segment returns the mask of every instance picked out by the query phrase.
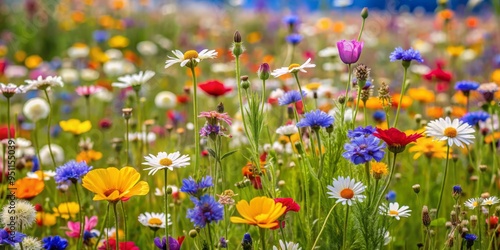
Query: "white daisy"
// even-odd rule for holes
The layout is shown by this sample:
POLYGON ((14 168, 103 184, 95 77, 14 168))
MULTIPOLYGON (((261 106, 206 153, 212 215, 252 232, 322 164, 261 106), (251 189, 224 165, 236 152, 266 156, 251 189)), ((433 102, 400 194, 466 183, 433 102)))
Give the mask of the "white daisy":
POLYGON ((0 83, 0 91, 5 97, 9 98, 13 96, 14 94, 25 93, 24 86, 18 86, 12 83, 4 84, 5 83, 0 83))
POLYGON ((39 160, 43 163, 46 162, 50 162, 51 160, 50 149, 52 149, 52 152, 55 160, 57 164, 62 164, 65 158, 64 149, 60 146, 56 144, 51 144, 49 149, 49 145, 47 144, 42 147, 39 152, 40 158, 39 160))
POLYGON ((384 204, 379 207, 380 213, 391 217, 395 217, 398 221, 402 217, 409 217, 411 212, 411 211, 408 206, 404 206, 400 207, 398 202, 394 202, 393 204, 391 201, 388 208, 386 204, 384 204))
POLYGON ((50 111, 50 107, 48 103, 45 99, 39 97, 35 97, 35 98, 30 99, 24 104, 23 108, 23 112, 26 117, 30 120, 34 122, 36 122, 42 119, 44 119, 48 117, 50 111))
MULTIPOLYGON (((166 218, 165 213, 152 213, 147 212, 143 213, 138 216, 138 221, 143 225, 149 227, 153 230, 156 230, 160 228, 165 228, 166 224, 166 218)), ((168 216, 168 225, 172 225, 172 223, 170 219, 170 213, 168 216)))
POLYGON ((475 137, 474 135, 475 131, 469 124, 459 120, 460 119, 454 119, 453 121, 447 116, 446 119, 440 118, 440 119, 429 122, 426 128, 426 134, 429 136, 435 137, 436 140, 442 141, 447 140, 449 146, 456 145, 460 147, 464 147, 464 145, 468 145, 472 143, 475 137))
POLYGON ((161 152, 156 156, 152 154, 144 157, 147 162, 142 163, 143 165, 147 165, 152 166, 144 169, 145 170, 150 170, 149 175, 154 175, 158 171, 167 168, 170 170, 177 168, 184 167, 190 165, 190 156, 186 155, 181 156, 180 152, 179 151, 172 153, 168 154, 165 152, 161 152))
POLYGON ((165 68, 167 68, 173 65, 173 64, 180 63, 181 68, 182 67, 186 66, 189 62, 193 62, 194 65, 188 65, 188 67, 194 66, 202 60, 207 59, 216 58, 218 53, 214 50, 211 50, 205 49, 199 52, 198 52, 194 50, 189 50, 184 53, 178 50, 174 50, 172 53, 176 56, 174 57, 168 56, 169 59, 166 62, 165 68))
POLYGON ((50 180, 50 178, 54 177, 56 174, 56 172, 51 170, 44 170, 42 175, 42 171, 39 170, 35 172, 27 172, 27 178, 37 179, 42 180, 42 178, 46 181, 50 180))
POLYGON ((489 205, 489 206, 492 205, 496 204, 500 202, 499 198, 495 197, 497 196, 493 196, 488 198, 487 198, 483 200, 481 204, 482 206, 489 205))
POLYGON ((286 242, 286 243, 282 240, 280 238, 279 243, 279 247, 275 246, 273 246, 273 250, 286 250, 284 249, 291 250, 299 250, 303 249, 299 246, 299 243, 290 242, 286 242))
POLYGON ((130 87, 139 86, 145 83, 151 79, 155 74, 155 72, 147 70, 148 71, 140 71, 139 73, 130 75, 126 75, 118 78, 118 82, 116 82, 112 83, 112 86, 120 88, 126 88, 130 87))
POLYGON ((154 101, 155 101, 156 108, 157 107, 166 109, 170 109, 175 107, 177 103, 177 96, 173 93, 169 91, 162 91, 157 94, 154 101))
POLYGON ((480 198, 471 198, 467 200, 464 204, 466 207, 472 210, 474 209, 480 204, 481 200, 480 198))
POLYGON ((362 202, 366 197, 365 195, 360 195, 365 191, 366 187, 362 182, 357 182, 353 179, 349 177, 338 177, 338 179, 333 179, 333 186, 328 185, 327 188, 331 191, 326 193, 331 196, 328 198, 333 198, 337 199, 336 203, 342 202, 342 205, 348 204, 350 206, 356 201, 362 202))
POLYGON ((286 74, 289 73, 295 73, 299 71, 302 72, 308 72, 304 69, 307 68, 313 68, 317 65, 310 63, 311 59, 310 57, 304 64, 300 65, 295 63, 290 65, 289 67, 284 67, 277 69, 276 69, 270 74, 276 78, 286 74))
POLYGON ((338 49, 335 47, 326 47, 318 52, 318 56, 321 57, 333 57, 338 56, 338 49))
POLYGON ((288 125, 280 126, 280 127, 276 129, 276 133, 281 135, 290 136, 294 134, 298 133, 298 129, 296 125, 295 124, 292 124, 288 125))
POLYGON ((64 86, 64 82, 63 84, 62 79, 60 76, 47 76, 45 79, 41 76, 37 76, 39 77, 35 80, 25 80, 25 84, 26 82, 27 84, 24 89, 26 91, 37 89, 41 90, 45 90, 51 87, 59 86, 62 87, 64 86))

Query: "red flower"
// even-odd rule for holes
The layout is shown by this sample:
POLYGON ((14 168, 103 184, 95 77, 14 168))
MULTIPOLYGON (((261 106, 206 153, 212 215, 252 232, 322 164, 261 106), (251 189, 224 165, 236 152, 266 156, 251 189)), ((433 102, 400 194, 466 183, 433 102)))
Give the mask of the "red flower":
POLYGON ((495 229, 497 227, 499 219, 497 216, 493 216, 489 217, 489 219, 486 219, 486 223, 489 224, 489 228, 491 229, 495 229))
POLYGON ((416 133, 408 136, 403 132, 395 128, 391 128, 387 130, 384 130, 377 127, 377 131, 373 135, 379 138, 385 142, 388 146, 389 150, 394 153, 398 153, 403 152, 407 144, 414 142, 423 136, 421 133, 416 133))
POLYGON ((222 82, 215 80, 211 80, 206 82, 205 82, 198 85, 199 88, 209 95, 216 97, 221 96, 232 90, 232 88, 228 87, 225 86, 222 82))
POLYGON ((452 75, 451 73, 442 69, 444 65, 444 61, 439 60, 436 62, 437 68, 432 70, 428 73, 424 75, 423 74, 424 79, 431 81, 432 80, 436 80, 449 83, 451 81, 452 75))
POLYGON ((185 94, 180 94, 182 95, 177 95, 177 102, 183 104, 188 103, 189 101, 189 96, 185 94))
MULTIPOLYGON (((136 246, 134 242, 128 241, 130 242, 120 242, 119 245, 119 249, 122 250, 140 250, 140 248, 136 246)), ((109 239, 108 241, 110 242, 104 241, 103 245, 98 248, 99 250, 114 249, 116 248, 116 240, 114 239, 109 239)))
MULTIPOLYGON (((0 127, 0 140, 4 140, 9 138, 8 135, 8 128, 7 126, 4 126, 0 127)), ((10 129, 10 134, 11 138, 15 138, 15 128, 12 126, 10 129)))
POLYGON ((286 209, 284 214, 282 215, 286 215, 289 211, 295 212, 299 212, 300 208, 300 205, 297 203, 291 198, 276 198, 274 199, 275 203, 280 203, 284 206, 286 206, 286 209))

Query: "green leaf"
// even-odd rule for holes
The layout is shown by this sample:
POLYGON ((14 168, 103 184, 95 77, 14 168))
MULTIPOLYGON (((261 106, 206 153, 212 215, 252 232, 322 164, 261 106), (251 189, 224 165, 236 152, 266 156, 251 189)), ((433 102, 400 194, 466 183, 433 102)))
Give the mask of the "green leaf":
POLYGON ((221 158, 221 160, 222 160, 227 157, 233 154, 239 150, 234 150, 229 152, 228 152, 224 154, 221 158))
POLYGON ((437 218, 439 219, 432 220, 431 224, 430 225, 430 226, 435 227, 440 227, 445 226, 446 220, 445 218, 437 218))
POLYGON ((217 159, 217 154, 216 153, 213 149, 209 148, 207 150, 213 158, 217 159))

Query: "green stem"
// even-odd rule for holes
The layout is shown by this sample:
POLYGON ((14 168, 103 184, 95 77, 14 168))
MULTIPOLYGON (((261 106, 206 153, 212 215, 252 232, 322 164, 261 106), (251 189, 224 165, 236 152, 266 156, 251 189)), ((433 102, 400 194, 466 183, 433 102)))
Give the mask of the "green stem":
MULTIPOLYGON (((83 243, 84 239, 84 229, 85 225, 84 214, 80 197, 78 190, 78 188, 77 183, 74 183, 75 191, 77 198, 79 206, 80 212, 80 234, 79 234, 81 238, 80 239, 78 242, 78 249, 82 249, 81 247, 83 243)), ((68 209, 68 214, 70 214, 69 210, 68 209)))
POLYGON ((443 177, 443 181, 441 189, 440 197, 438 202, 437 211, 436 209, 436 214, 437 218, 439 216, 439 212, 445 187, 447 174, 448 170, 449 160, 449 155, 450 147, 448 144, 447 149, 446 156, 447 156, 446 160, 445 169, 443 177))
MULTIPOLYGON (((128 233, 127 222, 127 218, 125 210, 123 201, 120 201, 121 208, 124 224, 124 234, 125 232, 124 238, 125 243, 127 240, 128 233)), ((167 222, 168 225, 168 220, 167 222)), ((167 218, 168 219, 168 215, 167 218)))
POLYGON ((52 111, 52 107, 48 93, 46 89, 44 91, 47 101, 49 105, 50 109, 48 117, 47 127, 47 139, 49 151, 53 163, 54 169, 57 167, 53 152, 51 146, 51 142, 50 137, 51 139, 50 131, 51 123, 52 111))
POLYGON ((282 222, 281 220, 278 220, 280 230, 283 240, 285 247, 285 249, 283 250, 288 250, 286 238, 285 234, 283 229, 282 222))
MULTIPOLYGON (((199 131, 197 119, 198 114, 197 91, 197 80, 194 66, 189 67, 191 70, 193 82, 193 121, 194 125, 195 143, 195 159, 194 164, 196 173, 198 173, 199 166, 200 148, 200 144, 199 131)), ((193 65, 193 62, 190 63, 193 65)))
POLYGON ((130 149, 129 132, 129 119, 126 119, 126 166, 130 166, 130 149))
MULTIPOLYGON (((139 136, 142 136, 142 128, 143 124, 142 119, 142 110, 140 98, 140 90, 139 88, 135 90, 136 97, 137 113, 137 131, 139 136)), ((138 148, 139 148, 137 156, 137 165, 141 165, 142 156, 144 144, 144 140, 147 140, 147 133, 146 135, 145 133, 144 138, 140 138, 140 140, 138 140, 138 148)))
POLYGON ((87 120, 89 120, 90 122, 91 116, 91 112, 90 97, 88 96, 85 97, 87 109, 86 112, 87 110, 87 120))
POLYGON ((374 207, 375 209, 374 213, 376 213, 381 200, 388 188, 393 177, 395 171, 396 163, 397 153, 394 153, 394 157, 392 166, 391 171, 388 178, 387 182, 384 186, 381 193, 378 198, 377 202, 376 202, 374 207))
MULTIPOLYGON (((93 249, 96 250, 98 246, 102 236, 104 233, 104 229, 107 222, 109 211, 109 209, 110 203, 108 203, 106 211, 104 218, 103 224, 101 225, 100 232, 102 233, 100 233, 98 238, 96 244, 95 244, 93 249)), ((106 241, 107 243, 107 240, 106 241)))
POLYGON ((262 98, 261 96, 262 101, 261 114, 263 114, 265 103, 266 97, 265 99, 266 95, 265 92, 266 84, 265 80, 263 80, 262 91, 262 98))
POLYGON ((324 156, 322 152, 322 149, 321 138, 319 133, 319 129, 314 129, 314 131, 316 135, 318 143, 319 152, 320 160, 320 165, 318 173, 318 179, 322 178, 321 177, 322 172, 324 163, 324 156))
POLYGON ((319 233, 318 234, 313 245, 311 249, 315 249, 315 247, 325 227, 328 220, 328 219, 336 206, 337 206, 338 203, 335 203, 334 207, 333 205, 332 207, 328 213, 325 219, 325 221, 324 221, 319 233))
MULTIPOLYGON (((167 187, 168 175, 168 170, 166 167, 164 170, 164 183, 165 187, 164 196, 165 213, 167 220, 168 218, 169 210, 168 201, 167 187)), ((169 229, 168 222, 167 225, 165 227, 165 236, 168 242, 169 233, 169 229)), ((169 250, 169 244, 167 244, 167 250, 169 250)))
MULTIPOLYGON (((352 119, 352 128, 354 129, 356 121, 357 114, 358 112, 360 100, 362 87, 361 89, 359 85, 358 86, 357 97, 356 106, 352 119)), ((366 113, 365 114, 365 119, 366 117, 366 113)), ((366 111, 366 107, 365 110, 366 111)))
POLYGON ((346 207, 346 214, 344 223, 343 240, 342 248, 344 249, 348 249, 347 246, 347 238, 348 230, 347 232, 348 226, 348 222, 349 210, 350 206, 348 204, 346 207))
POLYGON ((208 234, 210 245, 210 249, 213 249, 215 245, 214 245, 213 241, 213 237, 212 236, 210 223, 209 222, 207 226, 208 228, 208 234))
POLYGON ((262 250, 266 250, 265 234, 265 229, 263 228, 259 228, 260 239, 262 248, 262 250))
POLYGON ((400 96, 397 110, 393 127, 396 127, 397 125, 400 112, 400 111, 402 104, 403 97, 405 92, 406 86, 407 73, 408 67, 404 67, 404 73, 403 80, 401 88, 400 96))
POLYGON ((297 85, 298 86, 301 99, 303 105, 304 113, 307 113, 307 108, 303 98, 302 91, 302 90, 298 76, 298 72, 293 72, 295 73, 291 73, 293 74, 296 81, 297 85))
POLYGON ((349 94, 351 82, 351 76, 352 78, 351 71, 351 64, 348 64, 348 81, 346 87, 346 91, 344 104, 342 105, 341 116, 341 124, 345 123, 344 122, 344 118, 347 105, 347 104, 349 100, 349 94))
POLYGON ((364 101, 363 114, 364 112, 364 125, 366 128, 368 120, 367 114, 366 101, 364 101))
POLYGON ((370 164, 371 163, 367 162, 365 164, 365 172, 367 179, 368 187, 370 184, 371 179, 370 176, 370 164))
POLYGON ((116 206, 116 202, 114 202, 113 205, 113 209, 115 217, 115 232, 116 230, 115 237, 116 241, 115 250, 119 250, 119 231, 118 216, 116 206))
POLYGON ((357 40, 360 41, 362 34, 364 30, 365 22, 366 19, 364 18, 363 17, 362 24, 357 40))

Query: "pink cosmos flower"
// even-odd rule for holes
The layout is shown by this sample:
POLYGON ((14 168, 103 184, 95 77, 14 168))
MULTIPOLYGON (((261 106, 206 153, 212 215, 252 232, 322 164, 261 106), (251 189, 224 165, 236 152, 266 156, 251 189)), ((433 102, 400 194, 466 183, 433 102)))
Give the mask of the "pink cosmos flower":
MULTIPOLYGON (((80 222, 76 222, 68 221, 68 222, 67 226, 70 231, 66 231, 66 235, 71 238, 80 238, 80 222)), ((89 220, 87 216, 85 216, 84 235, 85 238, 85 235, 91 232, 91 230, 95 228, 97 224, 98 220, 97 216, 92 216, 89 220)))
POLYGON ((80 96, 89 97, 89 96, 101 91, 102 89, 102 87, 98 86, 90 85, 92 86, 80 86, 75 89, 76 93, 80 96))

